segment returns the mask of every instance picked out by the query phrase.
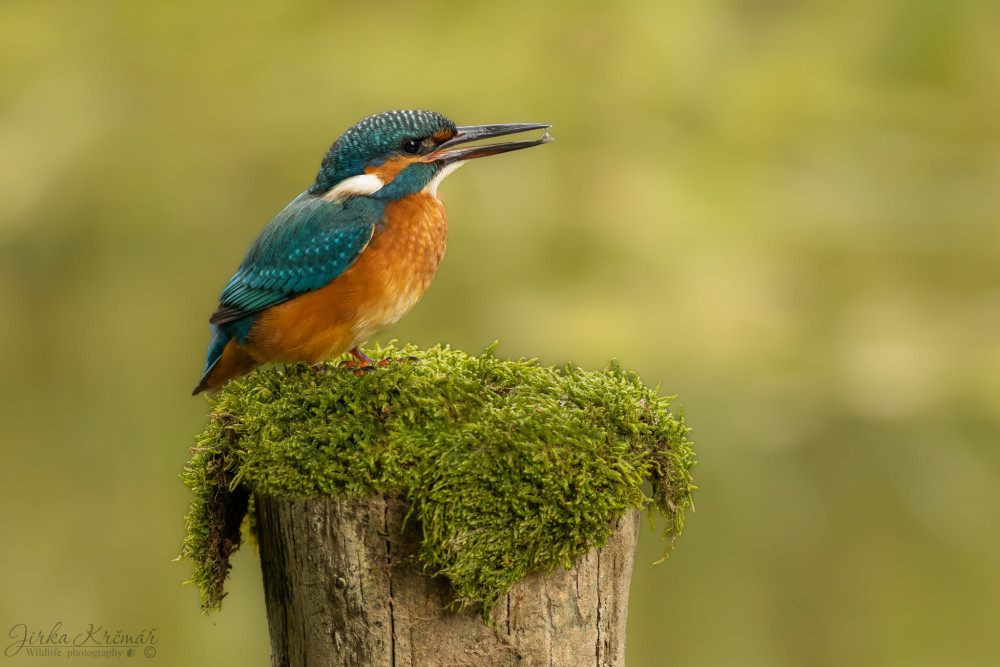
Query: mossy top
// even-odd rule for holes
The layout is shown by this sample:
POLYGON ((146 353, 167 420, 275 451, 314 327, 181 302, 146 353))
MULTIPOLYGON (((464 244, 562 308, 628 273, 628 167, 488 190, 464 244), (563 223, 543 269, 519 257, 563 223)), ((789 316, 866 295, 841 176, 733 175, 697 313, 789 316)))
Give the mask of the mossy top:
POLYGON ((424 533, 419 556, 431 572, 449 577, 457 603, 478 602, 488 617, 495 602, 528 572, 570 565, 584 552, 607 541, 610 522, 632 507, 655 508, 666 520, 666 537, 676 536, 682 529, 685 509, 691 506, 693 454, 682 417, 671 414, 665 399, 613 364, 601 372, 541 367, 533 361, 497 360, 490 350, 478 358, 441 346, 424 351, 411 347, 374 350, 375 358, 416 356, 418 363, 394 363, 361 375, 331 365, 324 374, 304 365, 256 372, 241 382, 232 382, 213 398, 211 418, 182 477, 194 493, 182 555, 192 559, 205 610, 219 609, 230 556, 240 543, 240 526, 254 493, 293 497, 353 497, 395 493, 405 494, 424 533), (642 491, 646 480, 651 481, 652 498, 642 491))

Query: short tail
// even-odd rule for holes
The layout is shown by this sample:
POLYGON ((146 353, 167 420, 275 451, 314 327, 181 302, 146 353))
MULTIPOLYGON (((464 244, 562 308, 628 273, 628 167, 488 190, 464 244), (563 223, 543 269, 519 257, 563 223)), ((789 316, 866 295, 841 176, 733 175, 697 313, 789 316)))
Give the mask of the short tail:
POLYGON ((228 334, 220 330, 216 329, 209 347, 208 359, 205 372, 191 394, 196 395, 204 391, 211 393, 218 390, 226 383, 251 371, 259 365, 258 361, 251 356, 249 352, 228 334))

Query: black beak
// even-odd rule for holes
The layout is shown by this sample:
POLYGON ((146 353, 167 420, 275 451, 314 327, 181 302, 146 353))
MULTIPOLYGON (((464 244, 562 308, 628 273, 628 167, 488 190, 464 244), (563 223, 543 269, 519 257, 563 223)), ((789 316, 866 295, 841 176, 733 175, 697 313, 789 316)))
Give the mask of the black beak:
POLYGON ((552 126, 544 124, 494 124, 492 125, 464 126, 456 127, 457 135, 439 145, 436 150, 422 159, 428 162, 438 162, 444 165, 451 163, 528 148, 553 141, 546 131, 539 139, 518 141, 481 145, 457 149, 452 147, 479 140, 492 138, 534 130, 545 129, 552 126))

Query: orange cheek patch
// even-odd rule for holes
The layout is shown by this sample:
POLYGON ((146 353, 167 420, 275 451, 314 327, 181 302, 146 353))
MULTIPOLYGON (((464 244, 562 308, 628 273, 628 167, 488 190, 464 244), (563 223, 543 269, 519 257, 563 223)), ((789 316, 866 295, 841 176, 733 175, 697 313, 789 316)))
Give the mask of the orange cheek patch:
POLYGON ((403 170, 411 164, 417 161, 417 158, 393 157, 379 165, 366 167, 365 173, 377 175, 384 184, 391 183, 398 175, 403 170))

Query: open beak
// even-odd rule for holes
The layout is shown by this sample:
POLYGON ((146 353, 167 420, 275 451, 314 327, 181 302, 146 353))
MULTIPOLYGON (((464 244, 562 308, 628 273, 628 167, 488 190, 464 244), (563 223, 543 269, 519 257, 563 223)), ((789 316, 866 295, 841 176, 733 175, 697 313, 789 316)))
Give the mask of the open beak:
POLYGON ((545 124, 492 124, 494 125, 461 126, 456 128, 458 134, 439 145, 437 149, 422 159, 427 162, 437 162, 444 165, 461 161, 518 150, 547 143, 554 139, 546 132, 538 139, 486 144, 462 148, 453 148, 470 142, 552 127, 545 124))

